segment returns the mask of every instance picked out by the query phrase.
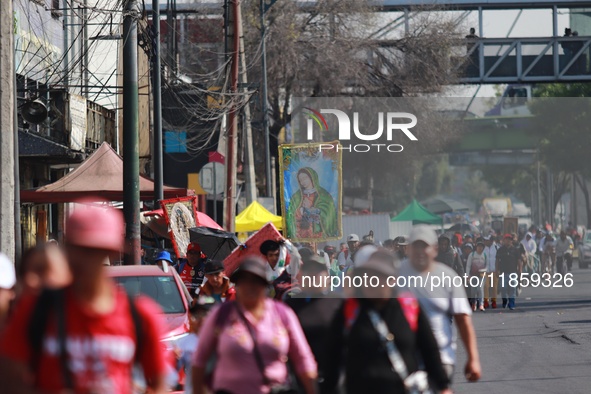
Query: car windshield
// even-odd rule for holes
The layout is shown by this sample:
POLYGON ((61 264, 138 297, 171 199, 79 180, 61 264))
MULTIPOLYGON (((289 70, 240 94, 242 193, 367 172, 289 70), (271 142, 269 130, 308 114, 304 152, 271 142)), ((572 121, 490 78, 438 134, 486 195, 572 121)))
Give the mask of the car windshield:
POLYGON ((127 293, 133 296, 137 296, 143 294, 151 298, 159 304, 165 314, 184 313, 185 309, 178 287, 172 276, 126 276, 113 278, 124 287, 127 293))
POLYGON ((585 243, 591 243, 591 232, 589 233, 587 233, 585 237, 585 243))

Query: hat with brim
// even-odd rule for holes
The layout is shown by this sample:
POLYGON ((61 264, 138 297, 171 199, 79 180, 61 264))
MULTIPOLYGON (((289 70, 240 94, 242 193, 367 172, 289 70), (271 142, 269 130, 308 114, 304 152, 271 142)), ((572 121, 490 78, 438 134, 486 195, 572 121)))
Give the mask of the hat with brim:
POLYGON ((361 240, 357 234, 350 234, 347 238, 347 242, 356 242, 361 240))
POLYGON ((224 271, 224 266, 222 262, 223 261, 215 260, 210 260, 205 263, 204 272, 207 275, 212 275, 224 271))
POLYGON ((432 229, 425 225, 414 225, 409 236, 409 243, 412 244, 419 241, 425 242, 428 246, 429 245, 433 246, 438 244, 438 239, 436 233, 432 229))
POLYGON ((159 252, 155 259, 155 261, 158 261, 163 260, 168 262, 172 264, 173 263, 170 253, 166 251, 162 251, 160 252, 159 252))
POLYGON ((118 210, 110 206, 104 205, 99 205, 87 199, 79 201, 76 208, 66 221, 65 235, 65 240, 67 244, 85 248, 118 252, 124 249, 124 241, 125 225, 122 213, 118 210))
POLYGON ((258 278, 267 285, 269 283, 267 278, 265 266, 266 263, 262 260, 257 258, 251 257, 246 257, 242 262, 236 270, 232 274, 230 277, 231 282, 238 283, 242 277, 246 274, 250 274, 258 278))
POLYGON ((408 241, 406 236, 399 236, 398 239, 398 245, 400 246, 404 246, 408 245, 408 241))

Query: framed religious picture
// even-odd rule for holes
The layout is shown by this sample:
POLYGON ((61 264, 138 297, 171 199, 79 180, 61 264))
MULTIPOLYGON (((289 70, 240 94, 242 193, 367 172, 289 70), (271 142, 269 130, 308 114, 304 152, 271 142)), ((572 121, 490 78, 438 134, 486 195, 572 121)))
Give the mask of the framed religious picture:
POLYGON ((504 217, 503 220, 503 230, 504 234, 518 234, 518 218, 516 217, 504 217))
POLYGON ((164 216, 169 229, 170 238, 177 258, 182 258, 186 257, 186 253, 187 247, 190 241, 189 229, 197 226, 196 215, 197 209, 196 196, 188 196, 162 200, 160 202, 164 216))
POLYGON ((340 146, 337 140, 329 143, 317 144, 281 145, 279 149, 280 171, 280 183, 283 224, 283 235, 292 241, 299 242, 319 242, 341 239, 342 235, 341 215, 342 211, 342 158, 340 146))

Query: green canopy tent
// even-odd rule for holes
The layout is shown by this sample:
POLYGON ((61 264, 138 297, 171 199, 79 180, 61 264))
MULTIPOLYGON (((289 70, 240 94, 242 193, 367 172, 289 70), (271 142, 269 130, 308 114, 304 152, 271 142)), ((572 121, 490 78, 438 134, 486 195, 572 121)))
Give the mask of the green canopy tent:
POLYGON ((424 207, 417 201, 413 200, 406 208, 395 217, 390 220, 393 222, 412 222, 413 225, 418 224, 424 224, 443 225, 443 218, 429 211, 424 207))

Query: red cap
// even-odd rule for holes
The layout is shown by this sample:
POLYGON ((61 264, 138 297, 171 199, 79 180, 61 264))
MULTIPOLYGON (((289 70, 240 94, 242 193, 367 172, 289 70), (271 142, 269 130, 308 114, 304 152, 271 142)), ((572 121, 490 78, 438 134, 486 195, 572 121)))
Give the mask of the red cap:
POLYGON ((510 234, 505 234, 504 237, 506 240, 507 238, 512 240, 513 238, 514 237, 510 234))
POLYGON ((187 253, 191 251, 194 251, 201 252, 201 248, 198 243, 192 242, 188 245, 187 249, 187 253))
POLYGON ((124 230, 125 226, 123 217, 120 211, 109 206, 103 206, 87 204, 77 204, 74 211, 68 218, 66 222, 65 235, 65 239, 68 244, 91 248, 101 249, 113 251, 122 251, 124 244, 124 230))

